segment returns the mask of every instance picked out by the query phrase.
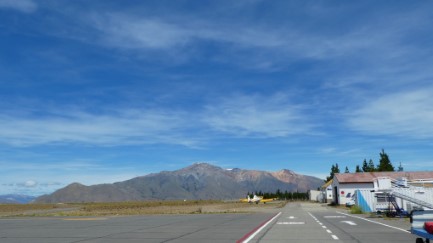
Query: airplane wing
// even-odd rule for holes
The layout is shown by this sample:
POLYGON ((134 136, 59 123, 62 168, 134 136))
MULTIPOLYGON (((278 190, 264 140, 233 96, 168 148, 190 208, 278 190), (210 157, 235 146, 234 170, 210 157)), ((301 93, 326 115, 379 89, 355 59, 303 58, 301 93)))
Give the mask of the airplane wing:
POLYGON ((260 202, 266 203, 267 202, 271 202, 275 200, 276 199, 271 198, 273 199, 261 199, 260 202))

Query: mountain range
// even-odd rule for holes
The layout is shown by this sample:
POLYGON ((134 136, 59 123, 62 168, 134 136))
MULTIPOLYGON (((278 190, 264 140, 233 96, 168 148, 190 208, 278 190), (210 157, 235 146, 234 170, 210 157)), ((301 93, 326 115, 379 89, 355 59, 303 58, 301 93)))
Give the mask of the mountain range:
POLYGON ((14 194, 8 194, 6 195, 0 195, 0 204, 23 204, 28 203, 34 200, 37 197, 24 195, 14 194))
POLYGON ((83 185, 79 183, 74 183, 56 191, 51 194, 38 197, 34 202, 41 203, 80 202, 105 202, 128 201, 150 200, 201 199, 233 199, 245 197, 248 192, 262 191, 263 192, 274 192, 278 189, 284 191, 295 192, 293 191, 305 192, 311 189, 315 189, 319 187, 323 184, 323 180, 310 176, 297 174, 292 171, 286 169, 274 172, 238 169, 226 169, 205 163, 197 163, 182 169, 174 171, 164 171, 134 178, 126 181, 109 184, 103 184, 88 186, 83 185))

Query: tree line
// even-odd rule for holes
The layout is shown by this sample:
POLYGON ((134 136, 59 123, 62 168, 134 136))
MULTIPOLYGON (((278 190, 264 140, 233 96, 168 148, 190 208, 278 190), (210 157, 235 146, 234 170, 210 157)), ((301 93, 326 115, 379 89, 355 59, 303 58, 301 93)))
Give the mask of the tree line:
MULTIPOLYGON (((395 171, 394 167, 391 162, 389 158, 388 154, 385 153, 384 149, 379 153, 380 157, 379 164, 376 166, 371 158, 368 163, 366 159, 365 158, 362 164, 362 166, 358 165, 356 165, 355 171, 356 173, 369 172, 376 172, 395 171)), ((326 178, 326 182, 331 181, 329 180, 333 179, 335 174, 340 173, 340 169, 338 163, 334 164, 331 166, 331 170, 330 174, 331 175, 326 178)), ((344 173, 350 173, 350 172, 347 166, 346 165, 344 173)), ((400 163, 400 166, 398 167, 398 171, 404 171, 400 163)))
POLYGON ((297 192, 288 192, 286 189, 284 192, 279 189, 277 189, 275 193, 257 191, 253 193, 248 192, 247 196, 248 195, 251 199, 255 195, 263 197, 265 199, 272 198, 276 198, 280 200, 308 200, 308 193, 301 192, 295 191, 297 192))

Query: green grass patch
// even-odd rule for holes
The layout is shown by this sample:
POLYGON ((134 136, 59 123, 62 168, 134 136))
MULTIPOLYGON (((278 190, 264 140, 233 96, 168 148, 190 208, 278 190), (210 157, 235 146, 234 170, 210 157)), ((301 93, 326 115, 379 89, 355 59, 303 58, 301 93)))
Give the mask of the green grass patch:
POLYGON ((361 208, 362 207, 356 206, 358 205, 353 205, 350 209, 350 213, 353 214, 363 214, 363 212, 361 208))

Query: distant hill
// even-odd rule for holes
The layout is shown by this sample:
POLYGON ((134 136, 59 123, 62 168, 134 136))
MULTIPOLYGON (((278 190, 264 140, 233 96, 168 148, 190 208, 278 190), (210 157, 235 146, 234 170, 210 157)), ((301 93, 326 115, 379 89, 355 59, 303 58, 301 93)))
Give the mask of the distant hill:
POLYGON ((34 200, 37 197, 24 195, 13 194, 9 194, 7 195, 0 195, 0 204, 25 204, 30 202, 34 200))
POLYGON ((305 192, 310 189, 315 189, 323 184, 323 180, 315 177, 297 174, 289 170, 284 170, 273 172, 251 170, 235 169, 228 170, 205 163, 197 163, 188 167, 174 171, 165 171, 135 178, 125 181, 112 184, 103 184, 90 186, 86 186, 78 183, 71 184, 49 195, 45 195, 37 198, 34 202, 45 203, 72 202, 104 202, 150 200, 193 199, 228 199, 243 198, 249 192, 259 191, 266 192, 275 192, 278 188, 282 191, 294 191, 305 192))

